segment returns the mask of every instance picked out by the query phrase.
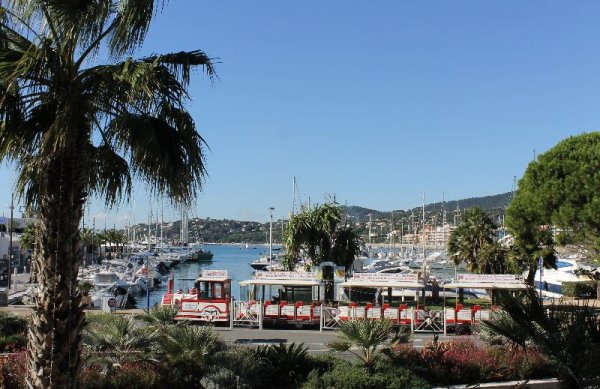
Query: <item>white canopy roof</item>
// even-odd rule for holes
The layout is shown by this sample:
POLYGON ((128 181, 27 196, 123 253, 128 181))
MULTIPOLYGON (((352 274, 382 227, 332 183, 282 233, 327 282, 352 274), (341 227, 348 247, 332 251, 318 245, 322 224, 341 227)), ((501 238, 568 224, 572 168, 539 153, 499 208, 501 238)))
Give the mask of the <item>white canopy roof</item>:
POLYGON ((351 279, 343 283, 339 284, 344 287, 355 288, 393 288, 397 289, 408 288, 424 288, 422 283, 406 281, 389 281, 367 280, 353 280, 351 279))
POLYGON ((308 280, 286 279, 252 279, 239 282, 239 286, 256 285, 271 285, 294 286, 319 286, 323 284, 320 281, 316 280, 308 280))
POLYGON ((477 289, 494 289, 517 290, 523 290, 529 287, 526 283, 508 282, 471 282, 463 281, 461 282, 453 282, 442 285, 444 289, 464 288, 477 289))
POLYGON ((221 282, 230 281, 230 279, 226 277, 204 277, 200 276, 194 281, 197 282, 221 282))

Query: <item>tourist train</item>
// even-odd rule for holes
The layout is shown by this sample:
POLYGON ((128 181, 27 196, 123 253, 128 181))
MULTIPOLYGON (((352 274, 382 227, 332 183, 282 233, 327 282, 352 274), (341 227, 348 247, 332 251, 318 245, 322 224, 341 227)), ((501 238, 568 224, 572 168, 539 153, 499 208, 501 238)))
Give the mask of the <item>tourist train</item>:
MULTIPOLYGON (((413 332, 467 332, 482 320, 488 319, 495 308, 475 305, 468 308, 458 303, 448 307, 444 304, 443 309, 429 310, 423 302, 424 284, 418 273, 355 273, 352 277, 346 278, 342 269, 333 267, 332 273, 325 265, 311 272, 257 271, 251 279, 239 282, 241 300, 233 299, 231 292, 232 284, 226 270, 202 270, 193 287, 187 290, 174 290, 174 279, 168 280, 168 289, 162 298, 161 305, 179 307, 175 319, 202 322, 219 323, 231 326, 241 325, 261 328, 265 325, 292 325, 298 327, 310 326, 321 329, 335 329, 344 321, 389 319, 397 326, 406 327, 413 332), (325 273, 333 277, 324 278, 325 273), (399 291, 412 291, 407 294, 399 291)), ((521 275, 501 275, 459 274, 452 282, 440 286, 440 292, 465 288, 495 290, 523 290, 528 288, 521 275)))

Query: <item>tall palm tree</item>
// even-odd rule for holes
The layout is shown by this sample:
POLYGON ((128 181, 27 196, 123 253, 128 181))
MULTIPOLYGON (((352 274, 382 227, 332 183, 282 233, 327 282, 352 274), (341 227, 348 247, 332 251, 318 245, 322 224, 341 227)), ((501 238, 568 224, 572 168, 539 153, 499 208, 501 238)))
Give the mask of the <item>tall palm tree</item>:
POLYGON ((293 259, 297 257, 303 248, 314 266, 324 261, 332 261, 339 265, 350 268, 355 257, 359 253, 360 244, 358 236, 352 229, 340 225, 341 215, 339 207, 335 204, 326 203, 313 209, 306 210, 292 217, 288 224, 284 240, 286 252, 288 256, 286 264, 290 271, 294 266, 293 259))
POLYGON ((211 59, 202 51, 180 52, 135 59, 129 57, 142 43, 156 10, 154 0, 78 0, 14 0, 0 4, 0 159, 13 162, 18 170, 17 189, 30 209, 40 210, 40 251, 35 260, 40 271, 33 318, 29 333, 28 361, 29 367, 28 382, 31 387, 67 388, 76 386, 81 363, 80 349, 83 314, 76 285, 80 249, 79 226, 85 201, 89 195, 103 196, 108 207, 130 196, 133 177, 137 177, 148 183, 153 193, 164 193, 175 202, 188 203, 201 188, 205 174, 204 143, 184 105, 191 70, 200 65, 211 78, 215 74, 211 59), (111 59, 108 64, 96 63, 101 52, 111 59))
POLYGON ((492 266, 493 259, 488 258, 488 254, 496 251, 491 247, 496 243, 495 230, 497 227, 491 218, 479 207, 475 207, 466 210, 463 221, 459 224, 455 230, 451 232, 448 242, 448 250, 452 259, 457 266, 463 261, 465 261, 469 270, 473 272, 484 273, 492 273, 494 269, 492 266))

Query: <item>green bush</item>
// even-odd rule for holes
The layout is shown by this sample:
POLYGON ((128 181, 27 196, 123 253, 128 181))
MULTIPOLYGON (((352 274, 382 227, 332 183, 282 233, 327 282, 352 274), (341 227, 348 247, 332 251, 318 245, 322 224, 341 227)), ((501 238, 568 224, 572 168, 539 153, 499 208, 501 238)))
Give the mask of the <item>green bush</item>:
POLYGON ((26 331, 28 323, 27 319, 13 314, 8 312, 0 312, 0 333, 4 336, 18 334, 24 334, 26 331))
POLYGON ((598 281, 583 281, 579 282, 563 282, 562 287, 562 292, 565 297, 570 297, 583 298, 581 297, 590 298, 597 298, 597 291, 598 281))
POLYGON ((265 361, 271 368, 267 370, 271 372, 270 382, 279 387, 283 387, 296 386, 305 380, 305 378, 312 369, 310 365, 310 360, 308 356, 308 350, 303 344, 292 343, 288 345, 282 344, 256 348, 256 357, 265 361))
POLYGON ((25 349, 27 344, 27 335, 19 333, 18 334, 14 334, 6 336, 0 334, 0 352, 14 352, 21 351, 25 349))
POLYGON ((302 387, 304 389, 390 389, 413 388, 428 388, 432 386, 429 383, 408 370, 401 368, 394 368, 390 364, 382 362, 378 363, 374 366, 374 371, 371 375, 361 365, 338 359, 331 370, 321 374, 315 369, 308 375, 307 380, 302 387))

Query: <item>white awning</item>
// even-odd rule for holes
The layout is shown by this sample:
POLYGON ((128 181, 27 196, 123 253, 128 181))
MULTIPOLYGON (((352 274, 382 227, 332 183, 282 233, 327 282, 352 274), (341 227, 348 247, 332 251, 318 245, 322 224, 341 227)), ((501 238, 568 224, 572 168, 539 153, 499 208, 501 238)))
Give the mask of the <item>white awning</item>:
POLYGON ((445 289, 465 288, 468 289, 493 289, 516 290, 526 290, 529 286, 524 283, 503 283, 499 282, 495 283, 485 282, 450 282, 441 286, 445 289))
POLYGON ((351 288, 392 288, 396 289, 411 288, 415 288, 422 289, 424 284, 420 283, 411 282, 391 281, 387 282, 374 280, 349 280, 340 284, 341 286, 351 288))
POLYGON ((230 281, 230 279, 228 278, 219 278, 221 277, 207 278, 199 277, 194 281, 197 282, 221 282, 230 281))
POLYGON ((239 282, 239 286, 256 285, 271 285, 294 286, 320 286, 323 284, 317 280, 305 280, 283 279, 252 279, 239 282))

